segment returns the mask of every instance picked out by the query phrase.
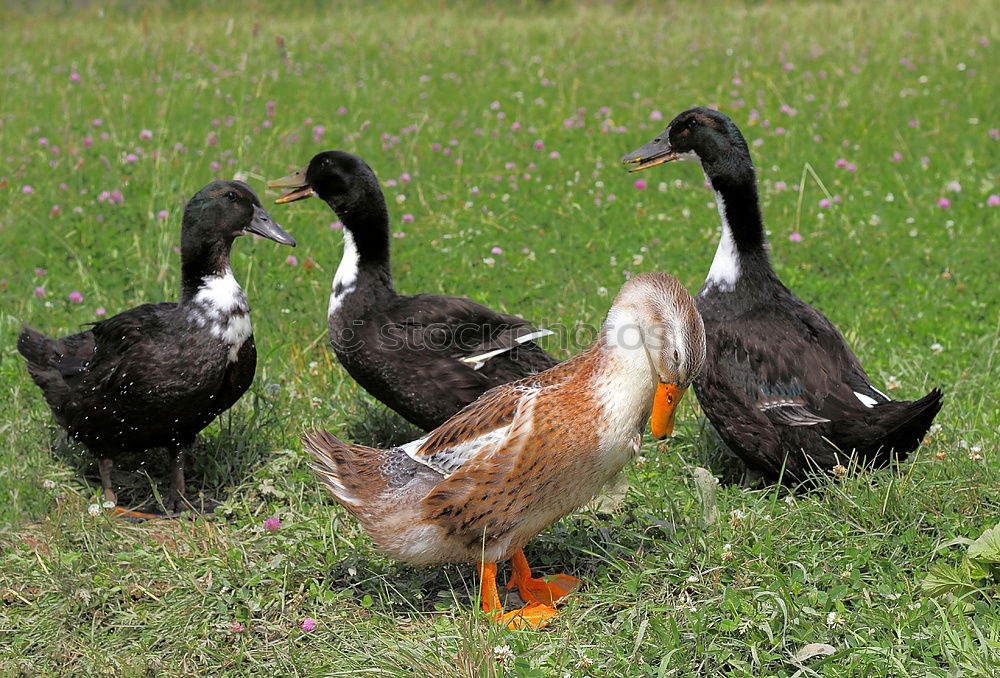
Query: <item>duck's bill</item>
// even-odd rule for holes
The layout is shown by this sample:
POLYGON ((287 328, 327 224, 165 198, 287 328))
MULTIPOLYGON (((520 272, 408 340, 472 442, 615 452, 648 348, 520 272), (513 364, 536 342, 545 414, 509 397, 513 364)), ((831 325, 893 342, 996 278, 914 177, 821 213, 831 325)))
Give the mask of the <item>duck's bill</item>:
POLYGON ((652 435, 659 440, 673 434, 676 408, 684 394, 686 389, 682 389, 675 385, 659 382, 655 392, 650 425, 652 435))
POLYGON ((296 246, 296 242, 294 238, 275 223, 264 209, 255 205, 253 218, 250 224, 246 229, 247 232, 256 234, 284 245, 296 246))
POLYGON ((622 162, 627 165, 631 165, 628 172, 636 172, 679 159, 679 155, 675 152, 665 143, 649 142, 640 148, 626 155, 622 158, 622 162))
POLYGON ((285 176, 268 182, 267 188, 290 190, 290 192, 275 200, 275 204, 283 204, 311 197, 315 194, 306 179, 306 169, 305 167, 285 176))

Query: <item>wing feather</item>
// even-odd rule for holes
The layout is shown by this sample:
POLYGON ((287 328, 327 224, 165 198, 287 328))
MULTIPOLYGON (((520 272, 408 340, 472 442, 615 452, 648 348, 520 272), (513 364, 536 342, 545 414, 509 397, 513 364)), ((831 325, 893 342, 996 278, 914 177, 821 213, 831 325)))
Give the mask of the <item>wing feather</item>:
POLYGON ((538 385, 509 384, 492 389, 466 407, 426 437, 401 448, 411 458, 437 471, 446 477, 451 475, 473 460, 490 456, 500 449, 509 447, 513 439, 525 434, 525 422, 529 428, 535 400, 542 387, 538 385))

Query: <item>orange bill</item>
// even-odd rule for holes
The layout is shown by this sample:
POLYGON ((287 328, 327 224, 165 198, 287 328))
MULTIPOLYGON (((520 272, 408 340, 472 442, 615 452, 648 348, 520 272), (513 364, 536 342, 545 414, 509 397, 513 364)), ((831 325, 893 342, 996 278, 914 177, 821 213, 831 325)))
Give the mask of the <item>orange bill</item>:
POLYGON ((675 385, 659 382, 655 392, 650 425, 652 435, 658 440, 673 434, 675 410, 686 390, 680 388, 675 385))

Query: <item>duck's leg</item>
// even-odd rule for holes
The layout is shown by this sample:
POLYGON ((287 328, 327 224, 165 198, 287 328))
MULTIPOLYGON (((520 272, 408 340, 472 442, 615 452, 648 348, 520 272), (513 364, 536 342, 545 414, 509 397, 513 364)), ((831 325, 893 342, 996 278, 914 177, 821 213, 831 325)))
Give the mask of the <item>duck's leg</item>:
POLYGON ((186 446, 178 446, 177 448, 170 450, 172 455, 171 476, 171 489, 166 508, 169 511, 178 511, 182 509, 185 503, 184 496, 186 493, 186 485, 184 471, 184 467, 186 450, 186 446))
POLYGON ((479 569, 481 580, 481 602, 483 611, 487 614, 496 622, 505 625, 512 630, 535 629, 540 629, 546 626, 551 618, 557 616, 556 610, 550 606, 539 603, 532 603, 522 608, 505 613, 502 606, 496 584, 496 564, 491 562, 481 562, 479 569))
POLYGON ((105 500, 117 504, 117 499, 116 494, 112 488, 110 475, 114 465, 113 459, 103 457, 99 457, 98 462, 99 471, 105 500))
POLYGON ((138 521, 158 518, 158 516, 151 514, 127 510, 117 505, 117 497, 112 488, 110 474, 114 467, 114 463, 112 459, 104 457, 99 457, 98 462, 99 469, 105 501, 109 501, 115 503, 112 514, 118 517, 133 521, 138 521))
POLYGON ((579 579, 566 574, 557 574, 544 579, 532 578, 530 568, 526 560, 523 550, 518 550, 511 559, 512 575, 508 585, 509 589, 517 588, 522 599, 527 603, 540 603, 551 607, 558 601, 576 591, 580 583, 579 579))

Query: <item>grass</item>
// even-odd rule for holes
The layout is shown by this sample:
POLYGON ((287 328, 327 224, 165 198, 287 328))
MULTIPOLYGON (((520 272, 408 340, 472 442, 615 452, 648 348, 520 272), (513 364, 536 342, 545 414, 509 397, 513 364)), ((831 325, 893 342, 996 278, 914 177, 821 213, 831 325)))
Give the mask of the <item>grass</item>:
MULTIPOLYGON (((997 190, 996 15, 987 1, 952 3, 692 3, 667 6, 477 5, 462 8, 347 4, 336 8, 169 5, 5 10, 5 76, 0 82, 0 196, 0 386, 6 391, 0 422, 0 559, 0 675, 554 675, 939 676, 996 675, 1000 661, 1000 612, 993 601, 968 608, 922 594, 919 582, 933 562, 959 563, 963 550, 941 545, 992 528, 1000 511, 998 368, 997 208, 985 205, 997 190), (345 148, 367 159, 384 182, 394 222, 394 268, 399 289, 462 294, 563 330, 546 345, 566 357, 600 320, 627 271, 667 270, 694 291, 705 277, 717 239, 717 216, 695 167, 671 165, 644 173, 645 191, 616 162, 653 135, 676 113, 694 103, 715 104, 733 117, 752 142, 777 273, 841 327, 876 383, 912 399, 938 384, 947 392, 940 426, 908 464, 891 471, 853 474, 793 498, 774 488, 719 487, 719 521, 705 527, 693 467, 733 474, 691 398, 683 407, 677 437, 665 454, 650 446, 627 474, 630 490, 610 514, 587 508, 550 528, 529 545, 528 558, 544 572, 566 571, 584 579, 583 589, 548 632, 516 633, 491 627, 476 610, 472 568, 408 569, 376 554, 355 523, 326 497, 307 469, 296 434, 313 422, 357 437, 405 435, 405 428, 361 394, 325 347, 324 310, 341 243, 319 201, 268 209, 299 241, 294 267, 271 242, 238 241, 232 263, 252 305, 259 356, 253 392, 202 434, 193 482, 224 501, 214 519, 132 525, 87 513, 100 488, 56 436, 48 413, 13 346, 24 321, 55 335, 137 303, 176 298, 178 234, 183 203, 210 179, 241 174, 270 203, 262 185, 325 148, 345 148), (808 642, 832 644, 834 655, 795 660, 808 642), (279 531, 262 529, 269 516, 281 518, 279 531), (123 203, 100 199, 118 189, 123 203)), ((152 495, 159 471, 129 477, 136 497, 152 495)))

